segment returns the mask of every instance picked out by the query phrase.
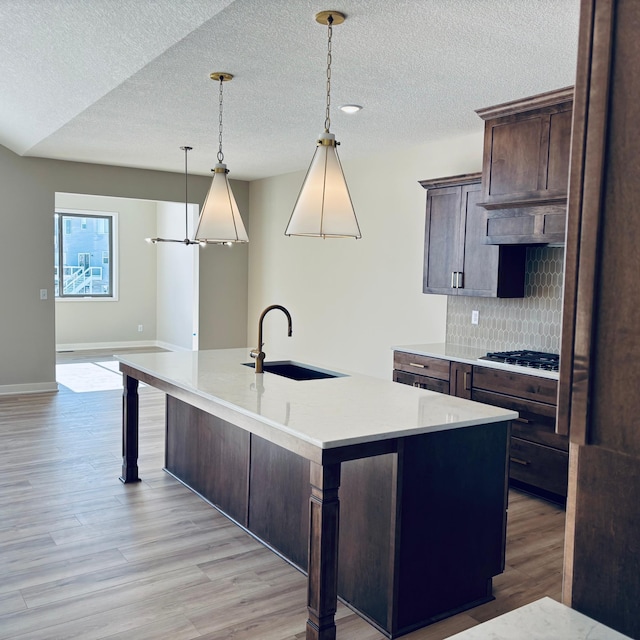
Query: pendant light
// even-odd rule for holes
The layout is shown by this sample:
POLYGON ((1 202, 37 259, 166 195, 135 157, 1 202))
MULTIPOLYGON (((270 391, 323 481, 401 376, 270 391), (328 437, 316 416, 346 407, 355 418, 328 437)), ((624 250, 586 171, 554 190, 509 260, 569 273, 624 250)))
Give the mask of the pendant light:
POLYGON ((181 243, 187 245, 193 245, 200 244, 196 241, 189 239, 188 228, 188 173, 187 154, 193 148, 189 146, 182 146, 179 148, 185 152, 185 228, 185 239, 170 239, 158 237, 154 238, 146 238, 146 241, 153 244, 166 242, 175 243, 181 243))
POLYGON ((330 100, 332 49, 332 27, 345 21, 345 15, 335 11, 322 11, 315 16, 316 22, 328 26, 327 81, 327 89, 325 129, 317 141, 317 146, 285 232, 287 236, 295 235, 317 237, 346 237, 361 238, 360 230, 337 151, 337 142, 334 134, 330 133, 330 100))
POLYGON ((232 79, 234 75, 223 72, 215 72, 210 75, 211 79, 219 81, 219 149, 217 155, 218 162, 213 170, 214 174, 211 186, 205 200, 194 239, 202 245, 211 244, 227 244, 248 242, 248 237, 236 201, 234 197, 227 176, 229 170, 223 162, 222 141, 223 127, 222 123, 223 107, 223 83, 232 79))

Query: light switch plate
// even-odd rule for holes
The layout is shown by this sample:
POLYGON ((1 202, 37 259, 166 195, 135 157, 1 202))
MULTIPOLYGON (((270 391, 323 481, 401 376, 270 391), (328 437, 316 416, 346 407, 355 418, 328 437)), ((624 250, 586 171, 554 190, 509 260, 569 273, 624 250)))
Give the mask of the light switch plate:
POLYGON ((40 300, 47 300, 48 298, 48 293, 47 289, 40 289, 40 300))

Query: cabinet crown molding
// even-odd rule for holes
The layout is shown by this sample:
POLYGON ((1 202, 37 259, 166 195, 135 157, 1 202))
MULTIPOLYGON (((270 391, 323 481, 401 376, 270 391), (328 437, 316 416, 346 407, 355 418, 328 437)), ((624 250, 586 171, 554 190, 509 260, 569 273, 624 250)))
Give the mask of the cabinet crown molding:
POLYGON ((476 173, 463 174, 452 176, 428 179, 419 181, 419 184, 425 189, 429 189, 442 187, 455 186, 480 182, 482 176, 482 172, 474 172, 476 173))
POLYGON ((476 114, 484 120, 504 117, 530 110, 542 109, 551 106, 556 106, 563 103, 572 102, 574 94, 574 86, 567 87, 547 92, 530 97, 511 101, 497 105, 476 110, 476 114))

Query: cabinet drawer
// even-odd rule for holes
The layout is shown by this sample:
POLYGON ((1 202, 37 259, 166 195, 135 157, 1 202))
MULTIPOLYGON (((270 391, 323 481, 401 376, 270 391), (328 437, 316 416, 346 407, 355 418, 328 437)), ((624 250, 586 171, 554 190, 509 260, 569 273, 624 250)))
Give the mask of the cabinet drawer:
POLYGON ((447 360, 403 352, 394 351, 394 369, 407 372, 439 379, 449 382, 450 374, 450 362, 447 360))
POLYGON ((449 382, 441 379, 395 370, 393 374, 393 380, 400 383, 445 394, 449 394, 449 382))
POLYGON ((567 451, 569 442, 568 437, 555 434, 556 406, 553 405, 473 388, 472 400, 517 411, 520 417, 512 422, 512 434, 517 437, 567 451))
POLYGON ((538 444, 526 441, 512 436, 510 454, 510 478, 561 496, 566 497, 567 493, 568 469, 568 453, 538 444))
POLYGON ((557 402, 557 380, 530 375, 517 373, 495 368, 474 366, 473 379, 473 389, 480 389, 514 396, 556 406, 557 402))

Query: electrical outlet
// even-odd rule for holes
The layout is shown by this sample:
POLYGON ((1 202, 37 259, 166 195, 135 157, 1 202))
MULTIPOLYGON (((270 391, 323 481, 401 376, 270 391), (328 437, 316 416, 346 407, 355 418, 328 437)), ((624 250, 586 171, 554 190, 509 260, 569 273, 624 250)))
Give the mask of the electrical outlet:
POLYGON ((471 319, 471 324, 474 325, 478 325, 479 323, 479 311, 477 310, 472 310, 471 319))
POLYGON ((143 332, 143 326, 144 325, 140 324, 138 326, 138 332, 143 332))
POLYGON ((48 298, 48 290, 46 289, 40 289, 40 300, 47 300, 48 298))

